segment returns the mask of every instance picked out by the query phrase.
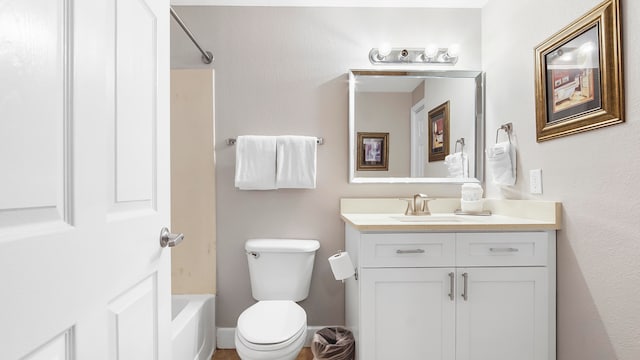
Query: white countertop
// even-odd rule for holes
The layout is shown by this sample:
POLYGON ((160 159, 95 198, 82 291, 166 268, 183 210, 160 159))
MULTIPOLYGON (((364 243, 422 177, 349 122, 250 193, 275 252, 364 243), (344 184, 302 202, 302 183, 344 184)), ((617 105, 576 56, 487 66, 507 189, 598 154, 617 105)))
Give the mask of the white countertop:
POLYGON ((484 199, 484 209, 493 212, 490 216, 458 215, 452 214, 459 206, 459 199, 442 199, 432 200, 429 204, 432 216, 405 216, 406 201, 395 198, 380 198, 378 199, 341 199, 341 216, 344 221, 360 231, 538 231, 557 230, 561 228, 561 203, 548 201, 484 199))

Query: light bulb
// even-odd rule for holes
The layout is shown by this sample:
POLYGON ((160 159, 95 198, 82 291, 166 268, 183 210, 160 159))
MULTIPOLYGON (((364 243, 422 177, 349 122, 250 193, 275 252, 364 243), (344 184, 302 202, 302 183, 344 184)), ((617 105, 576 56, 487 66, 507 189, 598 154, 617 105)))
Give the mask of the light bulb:
POLYGON ((389 43, 382 43, 378 48, 378 56, 379 60, 382 60, 383 59, 391 53, 391 47, 389 43))
POLYGON ((448 48, 447 53, 448 56, 453 58, 458 57, 460 50, 460 46, 457 44, 453 44, 448 48))
POLYGON ((435 44, 430 44, 425 48, 424 55, 428 58, 434 58, 437 54, 439 49, 437 45, 435 44))
POLYGON ((580 48, 579 48, 582 53, 590 53, 594 51, 595 50, 595 46, 593 42, 589 41, 580 46, 580 48))

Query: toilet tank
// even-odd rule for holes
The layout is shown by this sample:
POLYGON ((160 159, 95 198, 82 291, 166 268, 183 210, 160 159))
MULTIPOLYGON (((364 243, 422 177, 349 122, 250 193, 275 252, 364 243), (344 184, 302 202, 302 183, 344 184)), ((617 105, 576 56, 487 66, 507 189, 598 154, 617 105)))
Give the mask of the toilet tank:
POLYGON ((319 242, 315 240, 271 239, 250 239, 245 243, 253 298, 257 300, 285 300, 300 301, 308 297, 316 249, 319 249, 319 242))

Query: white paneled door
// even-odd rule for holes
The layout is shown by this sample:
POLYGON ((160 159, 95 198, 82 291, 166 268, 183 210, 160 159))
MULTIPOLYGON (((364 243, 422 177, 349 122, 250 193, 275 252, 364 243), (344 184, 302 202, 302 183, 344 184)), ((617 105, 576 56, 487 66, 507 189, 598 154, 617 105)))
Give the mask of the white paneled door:
POLYGON ((169 82, 168 45, 169 5, 167 0, 0 0, 0 359, 170 360, 170 251, 159 246, 159 234, 162 227, 169 224, 169 82))
POLYGON ((426 163, 427 145, 427 136, 426 132, 427 122, 427 112, 424 100, 421 100, 411 108, 411 159, 411 177, 423 177, 426 163))

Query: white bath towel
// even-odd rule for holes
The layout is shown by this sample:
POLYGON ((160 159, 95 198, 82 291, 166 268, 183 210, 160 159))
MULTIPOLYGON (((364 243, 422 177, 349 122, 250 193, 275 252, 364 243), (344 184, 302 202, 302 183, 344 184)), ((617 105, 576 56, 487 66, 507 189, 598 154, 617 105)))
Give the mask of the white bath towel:
POLYGON ((314 189, 316 185, 317 143, 316 137, 300 136, 277 136, 277 157, 276 188, 293 188, 314 189))
POLYGON ((447 167, 449 173, 449 177, 456 178, 463 177, 468 177, 469 171, 468 166, 469 168, 468 155, 461 152, 457 152, 446 156, 444 162, 447 167))
POLYGON ((493 183, 497 185, 515 185, 516 181, 516 150, 515 145, 509 142, 501 142, 489 147, 486 149, 487 159, 487 164, 492 176, 493 183))
POLYGON ((236 143, 236 157, 235 180, 235 186, 243 190, 268 190, 276 188, 276 137, 272 136, 238 136, 236 143))

